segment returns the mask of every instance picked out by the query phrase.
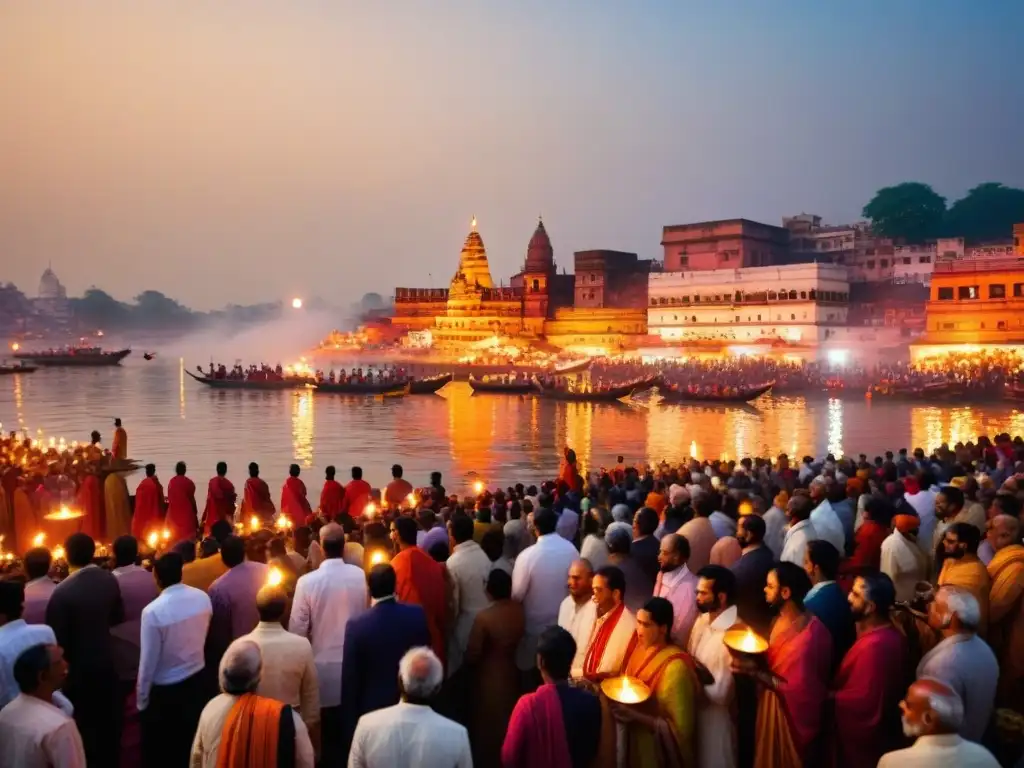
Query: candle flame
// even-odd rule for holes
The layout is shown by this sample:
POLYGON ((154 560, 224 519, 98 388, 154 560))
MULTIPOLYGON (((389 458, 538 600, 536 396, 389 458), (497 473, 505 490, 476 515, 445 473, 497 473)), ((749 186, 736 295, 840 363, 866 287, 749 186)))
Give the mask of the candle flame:
POLYGON ((64 559, 66 554, 64 546, 57 546, 53 552, 54 559, 60 560, 64 559))
POLYGON ((147 543, 151 549, 155 549, 158 543, 159 539, 157 532, 153 532, 148 535, 147 539, 147 543))
POLYGON ((484 483, 479 480, 475 482, 473 486, 475 494, 479 495, 483 492, 484 488, 484 483))
POLYGON ((164 528, 161 534, 161 538, 165 541, 169 540, 171 537, 171 533, 168 528, 164 528))
POLYGON ((250 527, 252 531, 257 531, 260 527, 260 522, 257 516, 252 516, 250 520, 250 527))
POLYGON ((382 550, 377 550, 371 555, 370 562, 371 565, 377 565, 386 562, 387 558, 386 553, 382 550))
POLYGON ((416 499, 414 494, 410 493, 406 499, 408 506, 413 507, 416 505, 416 499))
POLYGON ((267 584, 269 586, 275 587, 280 585, 283 580, 283 575, 280 569, 276 567, 272 567, 268 573, 267 584))
POLYGON ((369 502, 364 509, 364 514, 367 518, 371 518, 375 516, 376 512, 376 506, 373 502, 369 502))
POLYGON ((46 538, 46 533, 40 532, 34 536, 32 541, 33 547, 42 547, 46 538))
POLYGON ((621 703, 632 704, 639 703, 642 699, 641 692, 637 690, 628 677, 623 676, 618 698, 621 703))

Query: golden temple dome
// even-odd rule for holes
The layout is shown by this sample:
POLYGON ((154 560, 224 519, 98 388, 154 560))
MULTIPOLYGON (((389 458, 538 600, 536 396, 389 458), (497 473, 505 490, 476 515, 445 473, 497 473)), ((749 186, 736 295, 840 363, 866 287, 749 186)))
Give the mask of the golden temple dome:
POLYGON ((539 219, 538 224, 529 242, 524 269, 525 272, 548 272, 554 269, 553 249, 542 219, 539 219))
POLYGON ((469 286, 474 286, 482 288, 493 288, 493 283, 490 272, 485 247, 481 237, 476 228, 477 221, 474 216, 471 223, 471 229, 466 238, 460 256, 460 264, 452 283, 461 278, 469 286))

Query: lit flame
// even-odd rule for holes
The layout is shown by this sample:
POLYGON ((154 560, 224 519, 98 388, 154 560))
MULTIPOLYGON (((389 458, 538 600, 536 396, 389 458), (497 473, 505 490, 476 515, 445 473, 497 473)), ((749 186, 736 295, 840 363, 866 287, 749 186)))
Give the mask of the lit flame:
POLYGON ((371 565, 377 565, 386 562, 387 558, 386 553, 382 550, 377 550, 371 555, 370 562, 371 565))
POLYGON ((293 298, 291 304, 293 309, 301 309, 303 305, 303 302, 301 298, 295 297, 297 298, 293 298))
POLYGON ((273 587, 279 586, 283 580, 283 573, 278 567, 272 567, 269 571, 267 581, 267 585, 273 587))
POLYGON ((16 352, 20 350, 20 344, 17 342, 15 342, 11 344, 11 349, 16 352))
POLYGON ((258 531, 260 528, 260 522, 258 517, 252 516, 250 520, 250 527, 252 531, 258 531))
POLYGON ((171 533, 168 528, 164 528, 161 533, 161 537, 164 541, 168 541, 171 537, 171 533))
POLYGON ((478 495, 482 493, 484 489, 484 483, 478 479, 473 485, 474 493, 478 495))
POLYGON ((46 538, 46 533, 40 532, 33 537, 32 542, 33 547, 42 547, 46 538))
POLYGON ((411 507, 415 507, 416 503, 416 499, 414 494, 410 493, 406 498, 407 505, 411 507))
POLYGON ((376 506, 373 502, 369 502, 364 509, 364 514, 367 518, 371 518, 375 516, 377 511, 376 506))
POLYGON ((147 543, 150 548, 155 550, 159 541, 159 535, 155 532, 153 532, 148 535, 147 539, 147 543))
POLYGON ((66 554, 63 546, 57 546, 53 552, 54 559, 60 560, 64 559, 66 554))
POLYGON ((616 699, 621 703, 630 704, 640 703, 643 699, 642 692, 636 688, 628 677, 623 677, 616 699))

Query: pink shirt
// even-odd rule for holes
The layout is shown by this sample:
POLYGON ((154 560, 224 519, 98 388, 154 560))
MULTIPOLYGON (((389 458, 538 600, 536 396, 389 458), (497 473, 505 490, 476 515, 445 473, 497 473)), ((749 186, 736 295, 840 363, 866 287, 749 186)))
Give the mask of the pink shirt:
POLYGON ((659 572, 654 589, 654 596, 667 599, 673 605, 673 622, 671 634, 672 642, 682 648, 686 648, 690 632, 697 618, 696 596, 697 577, 689 571, 686 564, 671 572, 659 572))
POLYGON ((51 596, 57 585, 47 577, 44 577, 27 582, 24 589, 24 609, 22 617, 27 624, 45 624, 45 617, 47 605, 51 596))

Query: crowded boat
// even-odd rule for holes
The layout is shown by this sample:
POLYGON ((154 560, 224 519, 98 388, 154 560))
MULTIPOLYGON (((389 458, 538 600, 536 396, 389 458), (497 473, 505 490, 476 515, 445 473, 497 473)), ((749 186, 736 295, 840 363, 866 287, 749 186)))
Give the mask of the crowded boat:
POLYGON ((357 465, 343 478, 329 465, 318 494, 296 464, 277 493, 262 479, 260 466, 217 464, 205 486, 182 460, 168 468, 148 464, 129 495, 127 433, 118 422, 109 451, 95 432, 87 445, 49 444, 12 432, 0 449, 0 766, 314 766, 761 766, 1014 766, 1024 744, 1024 519, 1024 439, 1004 434, 940 447, 848 456, 768 456, 653 463, 620 456, 606 466, 584 467, 567 447, 555 473, 501 488, 431 476, 408 479, 399 463, 373 486, 357 465))

